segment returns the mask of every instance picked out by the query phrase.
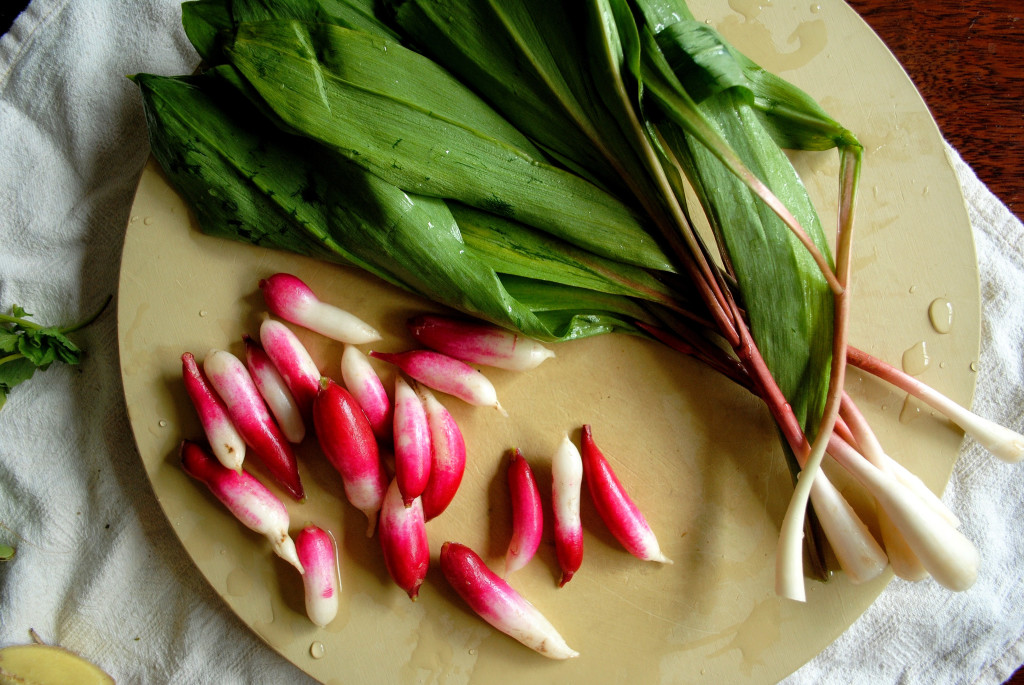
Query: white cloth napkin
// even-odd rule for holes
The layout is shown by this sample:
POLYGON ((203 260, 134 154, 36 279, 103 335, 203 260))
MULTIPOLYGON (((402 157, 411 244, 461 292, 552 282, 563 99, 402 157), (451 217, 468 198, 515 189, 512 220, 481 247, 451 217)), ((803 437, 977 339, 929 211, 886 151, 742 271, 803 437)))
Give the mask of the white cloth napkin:
MULTIPOLYGON (((153 496, 132 439, 119 379, 115 316, 113 308, 77 338, 90 353, 80 368, 53 367, 15 390, 0 414, 0 541, 17 546, 15 560, 0 564, 0 646, 28 642, 31 628, 45 640, 84 654, 124 683, 207 683, 306 682, 306 676, 263 644, 227 608, 188 559, 153 496)), ((120 252, 135 185, 149 151, 140 99, 125 75, 145 71, 171 75, 189 72, 197 61, 180 27, 179 0, 35 0, 0 41, 0 309, 21 304, 46 323, 80 320, 116 291, 120 252)), ((1000 683, 1024 660, 1024 466, 1001 465, 968 441, 944 496, 980 549, 985 564, 975 588, 957 595, 939 589, 932 583, 892 583, 865 615, 828 649, 787 680, 792 683, 1000 683)), ((1024 429, 1024 375, 1021 364, 1024 281, 1024 229, 951 151, 968 203, 978 248, 984 303, 983 339, 976 410, 1018 430, 1024 429)))

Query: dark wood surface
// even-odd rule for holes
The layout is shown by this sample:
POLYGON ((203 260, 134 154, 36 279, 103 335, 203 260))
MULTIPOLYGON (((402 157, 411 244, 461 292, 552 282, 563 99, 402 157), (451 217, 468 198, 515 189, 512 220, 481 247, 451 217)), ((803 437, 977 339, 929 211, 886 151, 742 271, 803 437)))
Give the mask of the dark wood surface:
POLYGON ((899 60, 928 105, 942 133, 994 194, 1002 200, 1018 218, 1024 218, 1024 174, 1020 171, 1024 158, 1024 0, 847 0, 849 5, 861 15, 899 60))
MULTIPOLYGON (((847 0, 850 6, 860 14, 896 56, 926 101, 942 133, 995 195, 1001 199, 1018 218, 1024 219, 1024 76, 1024 0, 847 0)), ((0 4, 0 34, 4 33, 27 0, 3 0, 0 4)), ((1024 668, 1009 679, 1010 685, 1024 685, 1024 668)))

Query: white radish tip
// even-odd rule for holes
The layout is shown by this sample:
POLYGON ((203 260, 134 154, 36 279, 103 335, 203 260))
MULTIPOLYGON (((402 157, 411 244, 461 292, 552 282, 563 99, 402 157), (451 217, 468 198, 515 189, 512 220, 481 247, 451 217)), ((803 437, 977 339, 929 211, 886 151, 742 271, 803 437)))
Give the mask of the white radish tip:
POLYGON ((509 416, 508 412, 504 409, 500 403, 496 401, 494 407, 502 416, 506 418, 509 416))
POLYGON ((305 570, 298 557, 294 542, 290 536, 284 535, 281 539, 273 543, 273 548, 276 554, 286 561, 293 565, 301 574, 305 575, 305 570))

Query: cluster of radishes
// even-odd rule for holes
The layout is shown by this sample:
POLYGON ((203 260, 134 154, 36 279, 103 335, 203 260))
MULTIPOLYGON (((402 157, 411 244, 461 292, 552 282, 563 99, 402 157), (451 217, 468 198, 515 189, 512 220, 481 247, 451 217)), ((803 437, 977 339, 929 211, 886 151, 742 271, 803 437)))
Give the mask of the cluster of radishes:
MULTIPOLYGON (((322 452, 341 476, 346 500, 368 517, 368 538, 378 532, 386 568, 395 582, 415 601, 431 561, 425 523, 447 509, 461 483, 466 463, 466 442, 453 417, 429 388, 477 405, 502 409, 493 386, 471 363, 513 370, 532 369, 554 354, 537 342, 493 326, 434 315, 417 316, 408 323, 413 337, 427 348, 392 354, 371 351, 368 355, 398 366, 392 401, 366 355, 355 346, 380 340, 378 331, 351 314, 319 300, 306 284, 291 274, 277 274, 258 283, 271 314, 346 344, 341 361, 342 385, 322 375, 298 337, 282 322, 267 317, 260 327, 259 342, 245 335, 245 362, 224 350, 210 350, 200 367, 190 352, 182 355, 184 385, 199 416, 209 445, 185 439, 180 449, 184 471, 201 482, 247 527, 268 537, 274 551, 298 569, 304 579, 307 614, 316 625, 325 626, 337 615, 340 586, 337 551, 331 533, 311 524, 291 540, 287 507, 241 465, 251 454, 287 493, 301 502, 304 493, 292 445, 303 441, 310 421, 322 452), (393 441, 394 475, 390 479, 380 456, 378 441, 393 441)), ((566 435, 552 460, 552 509, 561 587, 578 571, 582 561, 581 489, 584 478, 599 515, 626 550, 641 559, 667 562, 649 525, 623 488, 593 439, 590 426, 583 426, 580 451, 566 435)), ((496 574, 467 546, 445 541, 440 552, 440 569, 453 588, 485 621, 547 657, 562 659, 577 656, 539 611, 496 574)), ((524 567, 538 550, 543 528, 543 507, 531 467, 516 449, 507 470, 514 527, 505 562, 505 575, 524 567)))

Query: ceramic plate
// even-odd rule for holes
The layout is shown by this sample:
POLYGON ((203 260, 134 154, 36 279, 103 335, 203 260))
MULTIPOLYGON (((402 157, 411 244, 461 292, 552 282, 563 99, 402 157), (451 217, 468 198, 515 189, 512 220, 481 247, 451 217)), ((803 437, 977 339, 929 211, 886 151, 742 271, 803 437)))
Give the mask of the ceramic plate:
MULTIPOLYGON (((856 619, 888 582, 889 576, 855 587, 840 573, 828 583, 809 582, 807 603, 780 601, 773 593, 773 566, 778 527, 790 494, 790 478, 771 423, 760 402, 688 359, 626 336, 609 336, 556 346, 557 357, 528 373, 488 371, 510 416, 443 398, 465 432, 469 452, 466 478, 449 511, 428 525, 434 564, 415 604, 388 578, 377 538, 366 539, 364 516, 344 502, 339 479, 310 439, 298 449, 307 502, 288 502, 294 532, 310 521, 331 530, 340 544, 342 590, 340 615, 324 630, 307 621, 299 575, 271 554, 267 541, 243 528, 178 466, 178 444, 202 434, 180 379, 180 354, 224 347, 240 354, 242 333, 256 333, 264 310, 257 280, 280 270, 299 274, 323 299, 341 304, 379 328, 386 337, 376 348, 395 351, 413 346, 403 324, 409 315, 438 308, 359 272, 205 236, 153 161, 143 172, 126 236, 119 292, 119 340, 125 396, 137 445, 156 496, 194 563, 235 613, 273 648, 314 677, 326 683, 489 683, 518 678, 530 683, 663 682, 773 683, 813 657, 856 619), (639 562, 618 548, 584 500, 585 560, 577 576, 561 590, 549 524, 536 559, 509 578, 512 585, 544 612, 581 656, 569 662, 550 662, 486 625, 448 588, 435 563, 444 540, 467 543, 499 570, 511 530, 505 475, 509 448, 519 447, 537 472, 543 497, 549 500, 551 454, 566 432, 576 441, 583 423, 592 424, 595 437, 642 508, 674 565, 639 562)), ((859 347, 912 371, 963 403, 971 400, 978 343, 979 296, 972 238, 960 191, 930 113, 897 63, 863 22, 840 0, 758 3, 750 0, 693 3, 694 9, 758 61, 800 85, 862 139, 866 150, 856 245, 852 339, 859 347)), ((891 454, 941 491, 957 454, 961 434, 875 379, 854 373, 848 383, 891 454)), ((834 225, 837 155, 833 152, 794 157, 827 225, 834 225)), ((324 374, 340 380, 340 345, 298 330, 324 374)), ((873 527, 871 508, 839 474, 837 481, 873 527)), ((390 383, 394 372, 381 364, 379 371, 390 383)))

